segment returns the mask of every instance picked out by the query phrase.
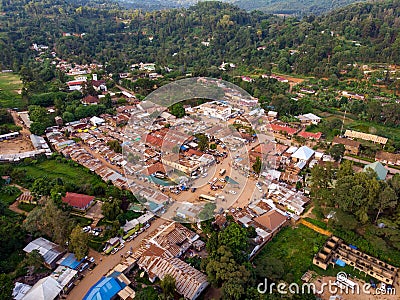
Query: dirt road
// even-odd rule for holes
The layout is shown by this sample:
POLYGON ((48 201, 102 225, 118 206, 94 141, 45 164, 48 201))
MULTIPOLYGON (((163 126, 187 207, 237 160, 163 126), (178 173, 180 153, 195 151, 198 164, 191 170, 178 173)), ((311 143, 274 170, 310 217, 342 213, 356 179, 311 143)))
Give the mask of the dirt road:
POLYGON ((145 238, 151 233, 156 230, 162 225, 167 223, 168 221, 160 218, 156 218, 152 223, 150 227, 136 238, 134 240, 125 243, 125 247, 114 255, 110 255, 106 256, 92 250, 89 252, 89 256, 93 256, 96 260, 97 266, 84 277, 79 283, 70 293, 66 298, 72 300, 83 299, 88 290, 110 270, 122 261, 121 254, 125 254, 128 250, 132 249, 134 252, 139 246, 141 241, 145 238), (100 257, 102 260, 100 263, 100 257))

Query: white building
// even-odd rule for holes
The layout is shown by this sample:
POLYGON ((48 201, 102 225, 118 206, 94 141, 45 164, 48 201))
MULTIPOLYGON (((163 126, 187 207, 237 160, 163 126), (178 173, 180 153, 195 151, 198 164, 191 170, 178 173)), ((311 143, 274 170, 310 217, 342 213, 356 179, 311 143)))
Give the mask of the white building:
POLYGON ((223 120, 224 121, 228 120, 229 117, 232 113, 232 108, 231 106, 213 101, 215 102, 211 102, 205 103, 199 106, 199 108, 203 111, 203 115, 223 120))

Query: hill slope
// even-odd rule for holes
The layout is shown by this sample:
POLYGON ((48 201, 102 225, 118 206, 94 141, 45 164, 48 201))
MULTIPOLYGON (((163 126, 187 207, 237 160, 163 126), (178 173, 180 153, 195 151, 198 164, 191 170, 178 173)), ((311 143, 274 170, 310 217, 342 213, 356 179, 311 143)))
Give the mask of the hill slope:
POLYGON ((398 63, 400 59, 400 0, 390 0, 373 4, 356 4, 339 10, 327 16, 285 19, 260 12, 247 12, 229 4, 217 2, 203 2, 188 9, 178 9, 148 12, 134 11, 119 8, 113 4, 109 6, 75 6, 60 0, 55 1, 47 0, 38 1, 18 0, 12 2, 3 1, 4 14, 0 16, 0 67, 18 69, 35 57, 35 52, 30 48, 33 43, 49 45, 61 58, 79 63, 98 61, 107 65, 107 70, 112 73, 125 71, 128 65, 142 61, 151 61, 183 71, 216 68, 224 61, 232 62, 243 68, 266 68, 273 62, 281 72, 327 76, 335 74, 349 64, 368 62, 379 62, 398 63), (65 32, 72 33, 86 33, 82 37, 64 36, 65 32))
MULTIPOLYGON (((236 5, 241 8, 247 10, 258 10, 269 13, 276 14, 299 15, 305 15, 314 14, 318 15, 356 2, 362 2, 367 0, 222 0, 223 2, 227 2, 236 5)), ((133 8, 140 8, 154 10, 165 8, 169 8, 188 7, 197 3, 199 0, 118 0, 125 6, 133 8)))

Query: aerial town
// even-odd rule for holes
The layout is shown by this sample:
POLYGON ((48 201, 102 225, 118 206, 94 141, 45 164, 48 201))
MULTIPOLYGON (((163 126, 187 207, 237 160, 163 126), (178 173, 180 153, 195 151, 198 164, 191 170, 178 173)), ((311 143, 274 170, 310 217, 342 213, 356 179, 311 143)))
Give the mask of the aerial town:
MULTIPOLYGON (((22 300, 86 299, 330 299, 397 299, 400 292, 400 139, 399 67, 395 64, 362 62, 340 63, 336 74, 304 76, 294 59, 305 50, 284 46, 286 58, 255 69, 245 67, 245 59, 210 59, 210 69, 173 64, 157 56, 141 55, 117 68, 117 59, 98 60, 73 51, 66 56, 67 47, 78 49, 99 36, 87 26, 60 26, 58 45, 37 37, 25 48, 31 60, 23 68, 0 62, 0 207, 0 298, 22 300)), ((107 11, 115 10, 112 20, 119 29, 98 27, 111 39, 115 30, 120 34, 128 32, 135 20, 151 18, 150 14, 109 5, 107 11)), ((55 14, 64 14, 64 9, 80 16, 88 15, 88 25, 105 11, 95 0, 92 7, 57 4, 55 14)), ((142 31, 127 37, 140 40, 138 49, 161 47, 156 29, 147 23, 142 31)), ((191 32, 186 39, 203 51, 213 51, 214 37, 204 38, 191 32)), ((219 29, 229 32, 234 23, 230 6, 217 8, 225 13, 217 23, 219 29)), ((259 29, 259 41, 251 45, 254 58, 271 49, 259 29)), ((338 32, 325 29, 316 33, 321 38, 341 38, 338 32)), ((11 18, 15 13, 8 3, 0 18, 11 18)), ((179 46, 171 49, 170 60, 181 59, 179 46)), ((195 16, 201 11, 214 3, 194 5, 195 16)), ((30 14, 38 13, 30 1, 24 9, 30 14)), ((351 47, 362 48, 363 42, 345 40, 351 47)))

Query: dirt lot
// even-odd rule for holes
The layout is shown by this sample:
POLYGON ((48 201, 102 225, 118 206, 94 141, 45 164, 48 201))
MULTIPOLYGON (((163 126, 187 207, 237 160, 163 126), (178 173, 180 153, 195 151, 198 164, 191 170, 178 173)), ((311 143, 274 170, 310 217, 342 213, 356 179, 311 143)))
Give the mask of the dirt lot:
POLYGON ((25 137, 20 137, 10 140, 1 141, 0 144, 0 154, 8 154, 25 152, 34 150, 34 148, 30 140, 25 137))

